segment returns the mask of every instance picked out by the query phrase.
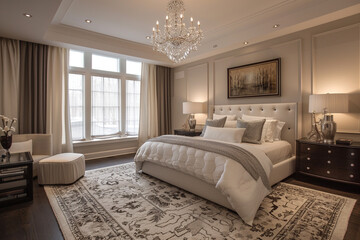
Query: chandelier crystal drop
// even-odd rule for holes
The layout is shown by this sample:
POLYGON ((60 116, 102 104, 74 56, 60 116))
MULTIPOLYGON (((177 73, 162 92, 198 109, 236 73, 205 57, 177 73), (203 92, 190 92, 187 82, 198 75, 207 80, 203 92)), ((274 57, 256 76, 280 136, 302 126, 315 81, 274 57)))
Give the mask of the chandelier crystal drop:
POLYGON ((156 22, 156 27, 153 28, 152 43, 153 41, 153 49, 162 53, 168 56, 173 62, 177 63, 185 59, 191 51, 195 51, 203 38, 203 33, 200 28, 200 24, 199 20, 195 25, 193 18, 190 18, 190 22, 191 26, 187 28, 184 22, 184 15, 185 9, 183 0, 170 0, 168 4, 167 10, 167 14, 163 30, 161 31, 159 27, 159 21, 156 22))

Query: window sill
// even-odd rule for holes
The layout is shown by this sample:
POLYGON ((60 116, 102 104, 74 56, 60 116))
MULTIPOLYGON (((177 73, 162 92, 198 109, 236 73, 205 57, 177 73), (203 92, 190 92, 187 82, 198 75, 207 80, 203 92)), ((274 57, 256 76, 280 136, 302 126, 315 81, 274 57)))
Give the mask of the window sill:
POLYGON ((138 140, 138 136, 125 136, 123 137, 116 137, 101 139, 103 138, 97 138, 90 140, 73 141, 73 145, 76 146, 86 146, 103 144, 112 143, 124 142, 131 141, 136 141, 138 140))

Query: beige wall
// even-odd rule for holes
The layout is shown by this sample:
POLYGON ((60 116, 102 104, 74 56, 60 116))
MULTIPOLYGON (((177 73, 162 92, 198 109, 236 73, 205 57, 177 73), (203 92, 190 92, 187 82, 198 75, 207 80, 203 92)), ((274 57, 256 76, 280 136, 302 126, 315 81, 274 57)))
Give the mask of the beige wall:
MULTIPOLYGON (((308 98, 311 93, 325 93, 329 92, 336 93, 360 92, 360 80, 359 73, 360 53, 359 49, 360 43, 360 31, 359 27, 360 15, 351 17, 303 31, 251 46, 247 46, 243 48, 183 66, 174 69, 173 98, 172 106, 173 128, 180 128, 187 118, 182 113, 182 101, 202 101, 206 98, 208 105, 208 112, 211 116, 212 105, 219 104, 275 103, 282 102, 297 102, 299 110, 299 136, 305 136, 310 129, 310 115, 308 111, 308 98), (227 68, 281 57, 281 96, 231 99, 227 99, 227 68)), ((354 139, 360 138, 360 114, 344 114, 338 117, 338 113, 335 118, 341 131, 353 132, 351 135, 340 135, 349 136, 354 139)))

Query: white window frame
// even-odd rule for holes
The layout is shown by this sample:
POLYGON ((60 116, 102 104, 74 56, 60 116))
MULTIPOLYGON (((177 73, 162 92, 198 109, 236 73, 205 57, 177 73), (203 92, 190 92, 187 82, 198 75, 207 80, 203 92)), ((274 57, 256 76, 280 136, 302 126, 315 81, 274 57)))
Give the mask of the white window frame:
POLYGON ((137 60, 128 59, 111 55, 108 55, 100 53, 71 49, 71 50, 83 52, 84 54, 84 68, 77 67, 73 67, 69 65, 69 74, 79 74, 84 75, 84 92, 83 96, 84 106, 84 128, 85 138, 81 139, 73 140, 76 141, 88 141, 97 138, 104 138, 117 136, 120 137, 127 136, 126 129, 126 80, 130 80, 141 81, 141 75, 126 74, 126 60, 133 61, 137 60), (121 108, 119 112, 120 116, 120 133, 113 135, 95 136, 91 136, 91 102, 92 97, 91 88, 91 77, 93 76, 107 77, 120 79, 120 107, 121 108), (108 57, 117 58, 119 59, 120 68, 120 72, 114 72, 98 70, 92 69, 92 54, 108 57))

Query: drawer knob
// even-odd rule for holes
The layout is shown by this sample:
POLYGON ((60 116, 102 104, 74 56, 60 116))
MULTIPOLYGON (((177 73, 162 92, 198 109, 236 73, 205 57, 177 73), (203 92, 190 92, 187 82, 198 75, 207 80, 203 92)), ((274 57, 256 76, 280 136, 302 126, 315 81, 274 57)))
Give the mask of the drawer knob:
POLYGON ((307 157, 307 160, 311 160, 311 158, 309 157, 307 157))
POLYGON ((307 170, 310 170, 310 167, 306 167, 307 170))
POLYGON ((331 164, 331 161, 329 160, 326 162, 329 164, 331 164))
POLYGON ((350 166, 353 167, 356 165, 353 163, 351 163, 350 166))
POLYGON ((332 172, 328 171, 325 173, 329 174, 332 172))
POLYGON ((354 178, 354 175, 352 174, 348 176, 351 178, 354 178))
POLYGON ((333 152, 330 150, 328 150, 328 153, 331 154, 333 152))
POLYGON ((353 152, 352 151, 351 156, 355 156, 355 153, 353 152))
POLYGON ((309 147, 306 149, 309 151, 312 149, 309 147))

